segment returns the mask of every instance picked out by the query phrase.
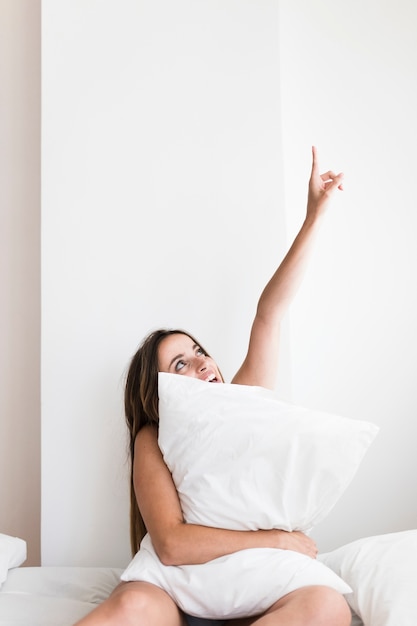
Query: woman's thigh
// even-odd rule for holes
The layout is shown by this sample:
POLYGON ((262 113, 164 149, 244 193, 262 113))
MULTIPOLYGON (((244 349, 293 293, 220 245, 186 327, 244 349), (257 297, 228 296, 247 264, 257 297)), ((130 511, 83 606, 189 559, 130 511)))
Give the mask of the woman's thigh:
POLYGON ((303 626, 307 624, 314 626, 349 626, 351 621, 351 613, 345 598, 333 589, 322 586, 311 586, 298 589, 283 597, 273 605, 263 614, 250 618, 231 620, 225 623, 235 626, 253 626, 273 623, 280 626, 303 626))

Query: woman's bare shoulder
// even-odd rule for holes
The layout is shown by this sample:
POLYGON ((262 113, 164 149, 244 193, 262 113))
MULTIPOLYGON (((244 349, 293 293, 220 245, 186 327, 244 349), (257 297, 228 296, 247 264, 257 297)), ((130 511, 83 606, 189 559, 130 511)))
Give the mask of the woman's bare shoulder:
POLYGON ((158 449, 159 451, 158 440, 158 430, 156 426, 152 425, 144 425, 137 434, 135 440, 135 451, 147 449, 149 450, 158 449))

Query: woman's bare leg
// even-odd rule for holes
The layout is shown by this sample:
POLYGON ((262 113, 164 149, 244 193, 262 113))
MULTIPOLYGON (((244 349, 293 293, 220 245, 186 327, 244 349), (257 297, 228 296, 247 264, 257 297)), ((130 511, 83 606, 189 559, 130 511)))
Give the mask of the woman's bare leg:
POLYGON ((158 587, 149 583, 141 582, 124 582, 117 586, 107 599, 84 618, 77 622, 74 626, 139 626, 185 626, 184 616, 167 593, 158 587))
POLYGON ((351 626, 351 612, 347 603, 343 596, 331 588, 320 586, 311 586, 302 588, 286 595, 273 605, 263 615, 247 619, 230 620, 228 624, 235 626, 335 626, 351 626))

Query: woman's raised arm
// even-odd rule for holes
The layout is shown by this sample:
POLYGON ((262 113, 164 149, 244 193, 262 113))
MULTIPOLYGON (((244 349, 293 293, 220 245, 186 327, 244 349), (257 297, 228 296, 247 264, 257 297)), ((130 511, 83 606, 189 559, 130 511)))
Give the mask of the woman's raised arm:
POLYGON ((316 148, 312 147, 312 167, 308 190, 307 213, 301 228, 287 254, 261 294, 251 331, 248 350, 244 362, 231 382, 239 384, 257 385, 272 389, 275 387, 278 364, 278 353, 281 322, 304 276, 315 238, 330 199, 337 189, 342 190, 343 174, 330 171, 320 175, 316 148))

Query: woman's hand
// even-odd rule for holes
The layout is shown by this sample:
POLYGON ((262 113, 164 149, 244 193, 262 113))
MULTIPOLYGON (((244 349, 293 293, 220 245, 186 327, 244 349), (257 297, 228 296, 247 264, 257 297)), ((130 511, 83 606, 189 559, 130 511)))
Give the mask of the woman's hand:
POLYGON ((282 549, 290 550, 304 554, 314 559, 317 557, 318 552, 316 544, 312 539, 300 531, 289 532, 281 530, 273 531, 266 531, 276 533, 277 533, 277 544, 275 547, 282 549))
POLYGON ((343 190, 343 173, 335 174, 332 170, 322 174, 319 173, 319 167, 316 147, 312 146, 312 167, 308 191, 307 218, 314 218, 324 212, 330 198, 336 190, 343 190))

